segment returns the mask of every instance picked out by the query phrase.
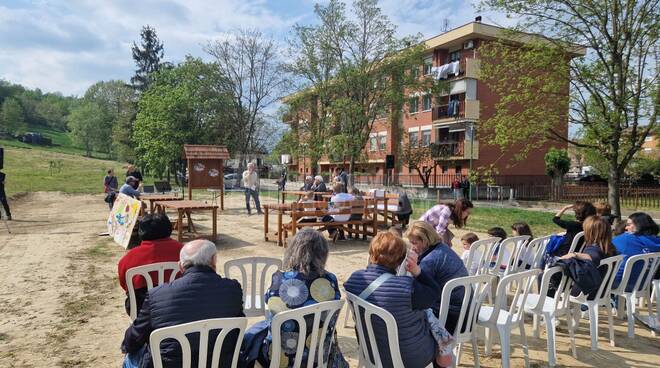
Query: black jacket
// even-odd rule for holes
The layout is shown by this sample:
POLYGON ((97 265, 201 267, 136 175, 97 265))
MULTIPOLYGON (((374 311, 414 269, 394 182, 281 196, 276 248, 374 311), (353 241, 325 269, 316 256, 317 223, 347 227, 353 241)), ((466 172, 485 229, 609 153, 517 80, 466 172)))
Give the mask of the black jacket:
MULTIPOLYGON (((242 290, 240 285, 237 281, 223 278, 215 272, 212 268, 204 266, 194 266, 185 270, 182 277, 170 283, 163 284, 150 290, 135 321, 126 331, 122 347, 123 352, 133 353, 139 350, 143 345, 148 343, 151 332, 159 328, 207 319, 216 318, 243 317, 242 290)), ((161 352, 164 367, 180 367, 182 363, 181 349, 178 344, 172 340, 166 340, 161 345, 161 352)), ((237 334, 230 334, 224 343, 225 347, 222 351, 221 366, 229 366, 231 361, 231 355, 235 346, 237 334)), ((198 348, 199 335, 189 338, 192 354, 192 366, 197 366, 198 348)), ((146 347, 140 367, 153 368, 150 349, 146 347)), ((219 331, 214 331, 209 338, 208 363, 209 366, 212 349, 219 331)))

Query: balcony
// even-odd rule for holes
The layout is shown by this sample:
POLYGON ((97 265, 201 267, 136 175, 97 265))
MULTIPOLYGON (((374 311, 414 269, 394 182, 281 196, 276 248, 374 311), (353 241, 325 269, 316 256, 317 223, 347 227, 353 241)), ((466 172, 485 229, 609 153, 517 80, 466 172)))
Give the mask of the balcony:
POLYGON ((460 141, 442 141, 436 142, 431 145, 432 157, 436 160, 474 159, 478 159, 478 141, 458 140, 460 141))
POLYGON ((480 68, 480 60, 473 58, 466 58, 459 61, 459 70, 457 74, 451 72, 451 66, 453 62, 441 65, 433 68, 436 75, 442 79, 446 79, 450 80, 456 78, 463 77, 475 79, 478 79, 480 68))
POLYGON ((434 122, 448 122, 453 120, 464 119, 476 120, 479 119, 479 100, 464 100, 462 101, 452 101, 448 104, 435 106, 432 111, 432 118, 434 122))

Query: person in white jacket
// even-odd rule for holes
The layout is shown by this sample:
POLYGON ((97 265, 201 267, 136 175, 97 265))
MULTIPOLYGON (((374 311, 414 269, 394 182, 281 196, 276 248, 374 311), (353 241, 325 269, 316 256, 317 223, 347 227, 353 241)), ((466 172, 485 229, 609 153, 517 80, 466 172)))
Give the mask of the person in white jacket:
POLYGON ((255 166, 252 162, 247 164, 247 170, 244 171, 242 175, 242 183, 245 190, 246 207, 249 215, 251 214, 250 199, 250 195, 254 199, 255 205, 257 209, 258 214, 263 214, 260 203, 259 198, 259 179, 258 174, 255 170, 255 166))

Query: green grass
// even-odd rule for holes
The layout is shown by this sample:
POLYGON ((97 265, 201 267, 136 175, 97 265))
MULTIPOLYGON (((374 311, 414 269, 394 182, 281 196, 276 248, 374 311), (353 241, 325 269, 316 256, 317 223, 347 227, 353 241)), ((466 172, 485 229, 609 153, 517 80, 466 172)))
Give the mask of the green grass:
POLYGON ((6 174, 6 193, 10 195, 20 192, 51 191, 59 191, 67 193, 103 193, 103 178, 109 168, 114 168, 120 181, 126 164, 121 162, 88 158, 77 155, 55 152, 51 150, 32 147, 22 148, 5 146, 5 161, 3 170, 6 174), (61 165, 61 169, 50 170, 50 162, 61 165))
MULTIPOLYGON (((0 139, 0 146, 9 147, 43 150, 53 152, 65 153, 84 156, 85 152, 84 149, 76 146, 72 140, 68 132, 64 132, 45 127, 33 127, 35 126, 27 128, 29 132, 35 132, 40 133, 46 137, 51 138, 53 145, 51 146, 43 146, 28 144, 15 139, 0 139)), ((96 152, 92 152, 92 157, 103 159, 107 159, 108 155, 104 153, 96 152)))

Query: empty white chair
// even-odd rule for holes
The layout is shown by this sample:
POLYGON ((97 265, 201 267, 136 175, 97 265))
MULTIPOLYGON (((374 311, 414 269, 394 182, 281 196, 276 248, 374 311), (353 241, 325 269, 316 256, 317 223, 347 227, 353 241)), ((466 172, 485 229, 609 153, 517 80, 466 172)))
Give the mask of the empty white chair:
POLYGON ((470 248, 465 266, 470 275, 474 275, 485 274, 489 268, 494 247, 501 240, 498 236, 479 240, 473 242, 470 248))
POLYGON ((518 269, 517 264, 517 259, 519 251, 529 239, 531 237, 527 235, 521 235, 523 236, 509 237, 501 241, 493 252, 493 256, 496 249, 497 251, 496 260, 493 266, 489 269, 489 273, 498 277, 502 277, 514 272, 518 269))
POLYGON ((581 252, 585 245, 584 243, 580 246, 578 248, 578 244, 580 241, 584 236, 584 232, 578 232, 573 239, 568 253, 575 252, 581 252))
POLYGON ((239 330, 235 345, 231 367, 233 368, 237 366, 240 348, 247 322, 247 318, 241 317, 239 318, 227 318, 209 319, 157 329, 151 333, 149 341, 154 368, 162 368, 163 364, 159 347, 162 341, 166 339, 173 339, 177 340, 182 350, 182 356, 183 368, 191 368, 191 359, 192 351, 187 335, 197 333, 199 334, 198 359, 198 367, 207 367, 209 335, 211 331, 220 330, 212 349, 212 367, 219 367, 220 355, 223 344, 228 334, 235 330, 239 330))
POLYGON ((156 286, 165 282, 165 271, 171 271, 167 282, 171 282, 175 279, 177 274, 180 270, 179 262, 160 262, 132 268, 126 271, 125 279, 129 296, 129 315, 131 320, 135 320, 138 314, 135 290, 133 283, 134 276, 140 276, 144 278, 147 284, 147 289, 149 290, 156 286), (154 272, 157 272, 157 283, 154 284, 150 273, 154 272))
POLYGON ((460 313, 456 323, 456 327, 454 331, 449 331, 452 335, 455 341, 456 346, 454 350, 455 354, 454 367, 460 363, 460 359, 462 344, 469 341, 472 345, 474 360, 474 366, 479 368, 479 357, 477 345, 477 337, 475 329, 475 325, 480 308, 486 298, 489 294, 491 289, 491 285, 496 278, 491 275, 477 275, 453 279, 446 283, 442 292, 441 303, 438 317, 441 325, 445 325, 447 320, 452 292, 455 290, 464 290, 460 313))
POLYGON ((304 331, 308 331, 310 340, 308 348, 306 368, 319 367, 326 367, 330 350, 324 343, 327 336, 334 335, 335 324, 345 300, 329 301, 278 313, 273 318, 271 324, 272 342, 271 347, 272 351, 270 367, 277 368, 281 367, 282 349, 283 345, 290 349, 295 349, 293 368, 301 368, 304 358, 303 352, 306 345, 307 335, 304 331), (289 321, 295 321, 299 330, 303 332, 285 337, 288 340, 282 341, 282 325, 289 321), (312 321, 312 325, 308 326, 307 321, 312 321), (324 346, 329 349, 324 351, 324 346), (319 364, 314 365, 315 361, 319 364))
MULTIPOLYGON (((557 266, 546 269, 543 273, 540 290, 539 294, 530 293, 527 297, 524 307, 525 313, 533 315, 534 325, 534 337, 539 338, 539 330, 538 321, 539 317, 543 318, 546 326, 547 338, 548 362, 549 366, 556 366, 556 360, 555 329, 558 321, 557 318, 565 315, 570 316, 570 294, 573 281, 568 277, 564 275, 561 266, 557 266), (547 296, 551 278, 557 274, 561 274, 561 280, 553 297, 547 296)), ((571 341, 574 342, 574 327, 570 325, 569 330, 571 341)), ((569 323, 573 322, 570 317, 569 323)))
POLYGON ((239 280, 243 289, 243 294, 244 312, 247 317, 265 316, 266 305, 263 301, 264 296, 270 283, 270 281, 267 276, 282 268, 282 260, 276 258, 264 257, 246 257, 227 261, 224 266, 224 275, 229 278, 233 268, 237 268, 240 272, 241 276, 239 280), (249 266, 250 280, 248 285, 248 265, 249 266), (260 272, 257 272, 262 265, 260 272))
MULTIPOLYGON (((353 294, 346 292, 347 300, 353 316, 357 332, 359 356, 358 367, 373 368, 381 368, 383 367, 377 342, 371 321, 374 315, 385 323, 388 342, 388 350, 394 367, 404 367, 399 348, 399 343, 397 323, 392 314, 384 309, 370 303, 353 294), (373 355, 373 359, 370 358, 370 350, 373 355)), ((426 368, 432 368, 434 364, 430 363, 426 368)))
POLYGON ((660 279, 652 280, 652 291, 649 299, 647 302, 648 304, 648 308, 651 308, 653 299, 655 296, 656 308, 656 313, 655 318, 652 322, 652 328, 653 326, 652 335, 656 337, 656 329, 660 329, 660 279))
POLYGON ((614 347, 614 337, 611 301, 610 297, 614 277, 623 259, 623 254, 602 259, 600 263, 599 269, 606 268, 601 284, 593 300, 588 300, 587 296, 582 293, 576 297, 569 298, 573 304, 572 309, 572 314, 575 321, 574 324, 576 327, 580 316, 580 305, 586 305, 588 309, 588 313, 590 326, 591 344, 591 349, 594 351, 598 350, 597 341, 598 343, 598 310, 600 306, 604 307, 608 315, 608 325, 609 329, 610 345, 614 347))
POLYGON ((543 236, 545 237, 536 238, 528 241, 521 246, 516 257, 516 273, 531 268, 539 268, 541 264, 542 259, 545 252, 545 248, 552 236, 543 236))
POLYGON ((526 337, 524 327, 524 307, 529 292, 536 275, 542 270, 534 269, 532 270, 512 274, 503 277, 499 283, 495 295, 495 302, 493 306, 481 306, 479 312, 477 324, 487 328, 486 339, 486 354, 490 356, 493 336, 493 330, 497 329, 500 338, 502 367, 509 368, 510 352, 510 338, 511 330, 517 326, 520 331, 525 359, 525 366, 529 367, 529 357, 526 337), (510 288, 512 291, 513 296, 511 303, 508 303, 509 298, 506 292, 510 288))
MULTIPOLYGON (((634 337, 635 314, 637 303, 642 300, 650 298, 651 283, 660 263, 660 253, 651 253, 632 256, 626 261, 623 274, 620 283, 617 288, 612 290, 612 294, 619 295, 619 306, 622 307, 625 302, 628 326, 627 333, 630 338, 634 337), (636 281, 629 288, 627 286, 634 270, 638 272, 636 281)), ((650 322, 656 316, 652 316, 651 309, 651 304, 647 304, 650 322)))

